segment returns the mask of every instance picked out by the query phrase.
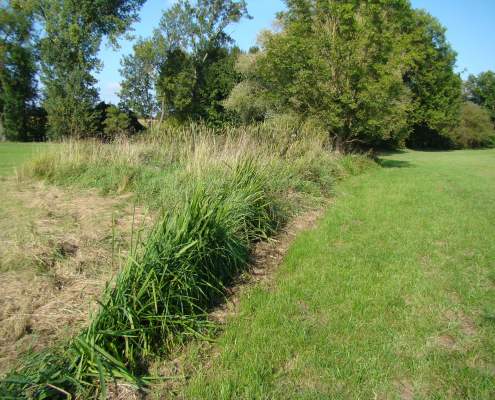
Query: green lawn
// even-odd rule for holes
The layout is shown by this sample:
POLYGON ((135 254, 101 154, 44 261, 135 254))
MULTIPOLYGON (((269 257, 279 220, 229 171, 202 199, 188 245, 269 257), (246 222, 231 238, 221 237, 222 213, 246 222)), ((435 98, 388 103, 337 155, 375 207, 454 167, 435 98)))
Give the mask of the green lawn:
POLYGON ((51 145, 46 143, 20 143, 0 142, 0 177, 12 176, 14 173, 14 169, 32 157, 41 153, 42 152, 47 150, 51 145))
POLYGON ((317 229, 299 234, 277 276, 277 283, 268 290, 258 286, 244 292, 239 312, 226 327, 206 367, 193 372, 188 384, 182 388, 185 398, 242 399, 388 399, 494 399, 495 393, 495 150, 438 152, 416 152, 405 150, 381 157, 382 168, 371 173, 349 179, 339 187, 341 194, 317 229))

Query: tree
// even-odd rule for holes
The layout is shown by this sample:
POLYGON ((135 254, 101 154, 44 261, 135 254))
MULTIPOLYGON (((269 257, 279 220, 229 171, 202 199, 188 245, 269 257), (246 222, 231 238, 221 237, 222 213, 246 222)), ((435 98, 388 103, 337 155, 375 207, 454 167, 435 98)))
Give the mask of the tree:
POLYGON ((194 76, 194 69, 191 58, 186 52, 179 48, 174 48, 167 51, 164 62, 159 67, 159 74, 157 86, 157 90, 160 95, 162 102, 162 118, 166 109, 168 117, 172 117, 180 123, 186 121, 189 116, 193 115, 193 102, 194 90, 196 83, 194 76))
POLYGON ((414 100, 414 107, 411 117, 413 127, 408 143, 413 147, 425 147, 447 148, 451 146, 451 140, 448 132, 459 125, 459 117, 462 100, 461 96, 462 79, 454 71, 457 53, 452 49, 445 37, 445 28, 441 26, 437 19, 422 10, 413 10, 409 17, 403 19, 401 24, 402 34, 408 38, 410 51, 406 58, 409 67, 404 75, 404 82, 411 92, 414 100))
POLYGON ((468 101, 462 105, 460 117, 460 125, 454 129, 452 131, 450 135, 454 141, 454 145, 459 148, 464 148, 495 147, 495 134, 488 110, 469 101, 468 101))
POLYGON ((242 80, 234 86, 229 95, 223 102, 224 107, 228 110, 235 112, 246 125, 255 121, 262 121, 265 115, 276 113, 276 108, 267 98, 267 96, 263 96, 263 91, 265 90, 263 81, 258 70, 257 60, 262 54, 257 47, 252 47, 248 53, 240 53, 235 64, 235 71, 240 75, 242 80))
POLYGON ((235 69, 235 62, 241 51, 236 47, 219 47, 210 49, 208 58, 198 76, 196 88, 196 93, 195 114, 210 125, 215 126, 221 125, 227 123, 236 123, 241 121, 232 113, 226 112, 223 103, 236 84, 240 82, 240 76, 235 69))
POLYGON ((96 82, 92 73, 102 67, 97 55, 103 37, 107 38, 110 46, 117 47, 117 39, 125 34, 130 28, 131 23, 139 20, 137 12, 146 0, 12 0, 32 14, 43 28, 45 36, 41 42, 41 74, 40 79, 43 84, 44 104, 48 112, 49 135, 55 139, 65 135, 84 136, 91 134, 95 131, 98 117, 94 110, 98 100, 98 93, 94 86, 96 82))
POLYGON ((153 127, 153 117, 159 109, 158 104, 155 98, 154 91, 156 82, 159 54, 151 40, 140 38, 137 43, 133 45, 134 53, 128 56, 124 56, 120 63, 122 67, 119 71, 123 79, 121 82, 121 88, 119 95, 123 106, 132 110, 145 118, 150 118, 151 127, 153 127))
POLYGON ((471 75, 468 77, 467 88, 469 95, 469 99, 476 104, 484 108, 489 112, 492 123, 495 125, 495 72, 490 70, 486 72, 482 72, 477 76, 471 75))
POLYGON ((227 121, 231 118, 225 112, 222 102, 235 83, 234 60, 238 50, 227 47, 233 42, 224 29, 230 24, 238 23, 243 17, 251 18, 247 13, 245 1, 219 0, 197 0, 193 5, 187 0, 180 0, 163 14, 159 27, 155 32, 153 40, 157 49, 161 49, 162 60, 157 88, 157 93, 162 103, 162 115, 167 114, 183 121, 189 118, 196 119, 205 119, 214 124, 227 121))
MULTIPOLYGON (((35 78, 37 57, 37 50, 33 44, 33 22, 29 15, 16 5, 12 6, 8 3, 0 9, 0 115, 5 136, 10 140, 30 141, 43 139, 43 132, 32 127, 35 109, 34 101, 37 96, 37 87, 35 78)), ((36 120, 34 125, 40 121, 36 120)))
POLYGON ((116 106, 110 105, 106 110, 106 118, 103 124, 105 125, 104 130, 104 134, 107 139, 113 139, 118 136, 130 135, 131 131, 131 127, 130 118, 126 114, 121 112, 116 106))
POLYGON ((288 11, 278 15, 279 32, 264 31, 260 37, 262 52, 256 59, 256 79, 250 79, 259 87, 255 92, 264 99, 261 103, 268 105, 277 113, 295 113, 303 119, 317 118, 325 124, 330 135, 338 148, 342 142, 362 141, 370 144, 388 139, 403 140, 408 134, 408 115, 411 105, 410 95, 403 85, 402 74, 404 69, 403 54, 407 49, 407 43, 401 35, 397 35, 397 24, 403 13, 409 11, 409 2, 400 0, 370 1, 287 0, 288 11))

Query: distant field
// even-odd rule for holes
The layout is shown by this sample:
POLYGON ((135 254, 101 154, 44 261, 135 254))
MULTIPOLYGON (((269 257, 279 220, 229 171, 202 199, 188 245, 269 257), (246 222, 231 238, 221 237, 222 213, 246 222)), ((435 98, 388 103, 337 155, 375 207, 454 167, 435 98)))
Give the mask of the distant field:
POLYGON ((51 144, 43 143, 20 143, 0 142, 0 177, 12 176, 14 173, 14 169, 32 157, 41 153, 50 148, 51 144))
POLYGON ((256 287, 245 292, 237 309, 238 313, 226 327, 218 343, 209 353, 215 355, 206 363, 203 351, 190 353, 180 358, 182 374, 193 376, 182 390, 184 398, 220 399, 494 399, 495 392, 495 150, 436 152, 416 152, 405 150, 381 157, 382 169, 347 180, 339 186, 340 196, 317 229, 299 235, 270 288, 256 287), (200 363, 207 366, 196 372, 200 363))

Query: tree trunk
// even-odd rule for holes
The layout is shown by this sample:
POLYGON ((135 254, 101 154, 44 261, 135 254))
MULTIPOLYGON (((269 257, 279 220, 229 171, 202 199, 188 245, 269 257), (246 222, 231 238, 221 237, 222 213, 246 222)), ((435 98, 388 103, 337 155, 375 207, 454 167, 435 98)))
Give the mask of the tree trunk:
POLYGON ((343 141, 341 136, 337 134, 333 140, 333 151, 336 153, 341 153, 342 149, 343 141))
POLYGON ((164 97, 162 97, 161 110, 161 114, 160 119, 158 125, 160 126, 162 124, 164 115, 164 97))

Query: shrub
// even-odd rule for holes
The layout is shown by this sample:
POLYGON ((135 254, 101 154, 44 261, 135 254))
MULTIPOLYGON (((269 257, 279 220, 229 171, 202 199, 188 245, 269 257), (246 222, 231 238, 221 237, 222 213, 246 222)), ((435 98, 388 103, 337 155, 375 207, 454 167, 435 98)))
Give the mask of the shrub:
POLYGON ((450 133, 457 148, 477 148, 486 147, 493 148, 495 145, 495 132, 493 124, 491 121, 489 112, 483 108, 469 101, 463 104, 461 112, 461 121, 460 126, 450 133))

